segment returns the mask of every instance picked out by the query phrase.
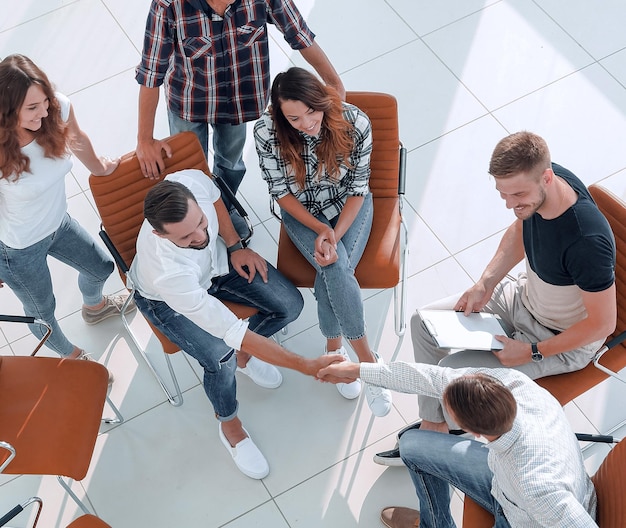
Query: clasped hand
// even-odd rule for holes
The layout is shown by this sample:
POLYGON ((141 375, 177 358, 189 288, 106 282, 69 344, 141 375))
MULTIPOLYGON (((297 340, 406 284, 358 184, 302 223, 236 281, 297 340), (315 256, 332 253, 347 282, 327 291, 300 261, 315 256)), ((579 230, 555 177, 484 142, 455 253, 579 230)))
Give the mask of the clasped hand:
POLYGON ((336 237, 333 229, 329 226, 319 233, 315 241, 314 256, 315 261, 322 267, 330 265, 337 261, 338 257, 336 250, 337 246, 336 237))

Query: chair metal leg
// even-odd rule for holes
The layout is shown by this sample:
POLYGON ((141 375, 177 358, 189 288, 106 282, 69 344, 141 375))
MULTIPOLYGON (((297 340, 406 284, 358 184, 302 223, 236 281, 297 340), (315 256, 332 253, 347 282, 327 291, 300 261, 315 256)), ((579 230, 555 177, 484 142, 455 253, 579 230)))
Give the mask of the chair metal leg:
POLYGON ((85 514, 89 514, 93 515, 95 513, 88 509, 84 503, 78 497, 72 490, 69 483, 66 482, 62 476, 57 476, 57 479, 60 484, 68 494, 81 509, 85 514))
POLYGON ((136 348, 139 352, 149 368, 159 385, 165 394, 167 399, 173 406, 177 407, 183 405, 183 396, 168 354, 164 352, 165 358, 175 391, 174 395, 170 392, 163 379, 159 374, 148 356, 145 350, 140 344, 135 334, 130 327, 126 315, 126 311, 127 305, 130 301, 134 292, 133 288, 126 302, 121 309, 121 316, 124 326, 136 348))
POLYGON ((401 229, 403 234, 401 242, 402 246, 401 248, 400 263, 401 268, 400 281, 394 288, 394 314, 395 332, 398 337, 402 337, 406 329, 406 297, 407 265, 409 249, 408 242, 408 228, 403 217, 401 220, 401 229))
POLYGON ((107 395, 106 400, 115 415, 115 418, 111 418, 107 417, 103 418, 102 421, 107 424, 120 424, 124 422, 123 416, 117 407, 107 395))
POLYGON ((0 472, 1 474, 4 470, 6 468, 16 455, 16 451, 14 447, 9 443, 4 441, 0 441, 0 448, 9 451, 9 455, 8 457, 0 467, 0 472))

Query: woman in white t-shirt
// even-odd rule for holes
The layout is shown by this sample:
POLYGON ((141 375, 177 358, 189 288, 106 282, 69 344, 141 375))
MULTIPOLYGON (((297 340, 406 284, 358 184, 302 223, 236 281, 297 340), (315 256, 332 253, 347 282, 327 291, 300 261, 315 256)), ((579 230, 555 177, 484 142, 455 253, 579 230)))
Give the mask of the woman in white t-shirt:
MULTIPOLYGON (((86 358, 84 351, 69 341, 60 328, 54 314, 56 305, 47 258, 48 254, 79 271, 78 283, 83 299, 82 316, 87 324, 94 324, 118 313, 125 296, 102 296, 103 285, 114 269, 113 261, 78 223, 68 215, 65 187, 65 177, 72 167, 70 151, 95 175, 108 175, 117 167, 119 161, 97 156, 88 137, 79 127, 69 100, 61 94, 55 93, 46 75, 27 56, 11 55, 0 62, 0 287, 7 284, 23 304, 25 314, 46 321, 54 329, 46 344, 62 356, 73 358, 86 358)), ((44 334, 41 325, 33 324, 30 329, 38 338, 44 334)))

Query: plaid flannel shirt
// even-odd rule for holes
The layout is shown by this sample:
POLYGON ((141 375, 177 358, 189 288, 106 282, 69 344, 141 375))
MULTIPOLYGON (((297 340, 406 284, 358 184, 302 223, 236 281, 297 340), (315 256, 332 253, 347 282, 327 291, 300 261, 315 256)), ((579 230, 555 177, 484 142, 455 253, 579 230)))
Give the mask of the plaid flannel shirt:
POLYGON ((292 193, 313 216, 323 215, 329 220, 337 216, 343 208, 348 196, 364 196, 369 193, 370 161, 372 146, 371 124, 366 114, 353 105, 343 103, 343 117, 354 126, 354 147, 350 156, 351 168, 342 163, 340 167, 340 180, 333 179, 323 170, 320 176, 317 175, 318 165, 316 149, 320 142, 319 137, 301 133, 304 140, 304 149, 302 155, 306 169, 305 188, 298 188, 293 171, 280 155, 279 146, 271 115, 266 111, 254 126, 255 141, 263 177, 267 183, 271 196, 277 200, 292 193))
POLYGON ((231 124, 238 124, 257 119, 267 105, 270 79, 267 23, 274 23, 294 50, 312 46, 314 36, 291 0, 237 0, 227 8, 223 18, 213 12, 205 0, 153 0, 148 15, 141 62, 136 69, 136 79, 139 84, 149 87, 157 87, 164 83, 169 110, 186 121, 231 124))

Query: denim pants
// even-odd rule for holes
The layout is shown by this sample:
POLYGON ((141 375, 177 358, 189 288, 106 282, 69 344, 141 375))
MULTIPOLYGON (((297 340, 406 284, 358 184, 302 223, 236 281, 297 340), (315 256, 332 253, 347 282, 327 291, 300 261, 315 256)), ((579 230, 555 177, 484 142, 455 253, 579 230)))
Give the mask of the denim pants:
MULTIPOLYGON (((246 138, 246 123, 237 125, 223 124, 211 124, 213 132, 213 141, 214 161, 212 169, 213 174, 220 177, 232 191, 235 195, 244 177, 246 168, 243 159, 243 150, 246 138)), ((193 131, 198 137, 208 160, 208 131, 209 123, 203 122, 191 122, 182 119, 168 110, 168 117, 170 133, 174 134, 185 131, 193 131)), ((228 210, 232 209, 232 205, 229 200, 221 196, 228 210)))
MULTIPOLYGON (((207 332, 185 317, 175 311, 164 302, 147 299, 135 292, 135 301, 141 313, 171 341, 197 360, 204 369, 204 388, 219 421, 229 421, 237 415, 236 382, 235 377, 236 357, 232 349, 221 339, 207 332)), ((303 307, 303 300, 301 294, 283 275, 268 264, 268 282, 265 284, 258 273, 250 284, 232 268, 228 274, 214 279, 207 293, 215 298, 257 308, 260 311, 249 319, 249 330, 266 337, 270 337, 298 317, 303 307)))
POLYGON ((456 526, 450 512, 451 486, 456 487, 495 516, 495 528, 510 528, 500 505, 491 494, 491 486, 493 475, 487 464, 488 450, 481 442, 466 438, 427 430, 413 429, 404 433, 399 440, 400 455, 408 469, 419 499, 421 528, 451 528, 456 526))
MULTIPOLYGON (((317 235, 314 231, 303 225, 285 211, 281 210, 282 222, 291 240, 316 271, 314 290, 316 297, 320 330, 328 340, 342 336, 349 340, 356 340, 365 336, 365 326, 363 306, 360 287, 354 275, 354 270, 360 260, 368 240, 372 224, 373 212, 372 195, 368 194, 350 227, 337 244, 338 261, 323 268, 314 261, 314 245, 317 235)), ((317 219, 333 227, 337 224, 339 215, 329 221, 322 215, 318 215, 317 219)))
MULTIPOLYGON (((72 353, 74 346, 63 333, 54 315, 56 304, 50 272, 46 261, 49 255, 79 271, 78 284, 85 305, 96 305, 102 301, 103 285, 114 269, 114 262, 77 221, 66 214, 59 228, 46 238, 24 249, 13 249, 0 242, 0 277, 11 289, 22 303, 25 315, 45 320, 52 328, 52 332, 45 345, 64 357, 72 353)), ((29 326, 33 334, 40 339, 46 332, 40 325, 34 324, 29 326)))

